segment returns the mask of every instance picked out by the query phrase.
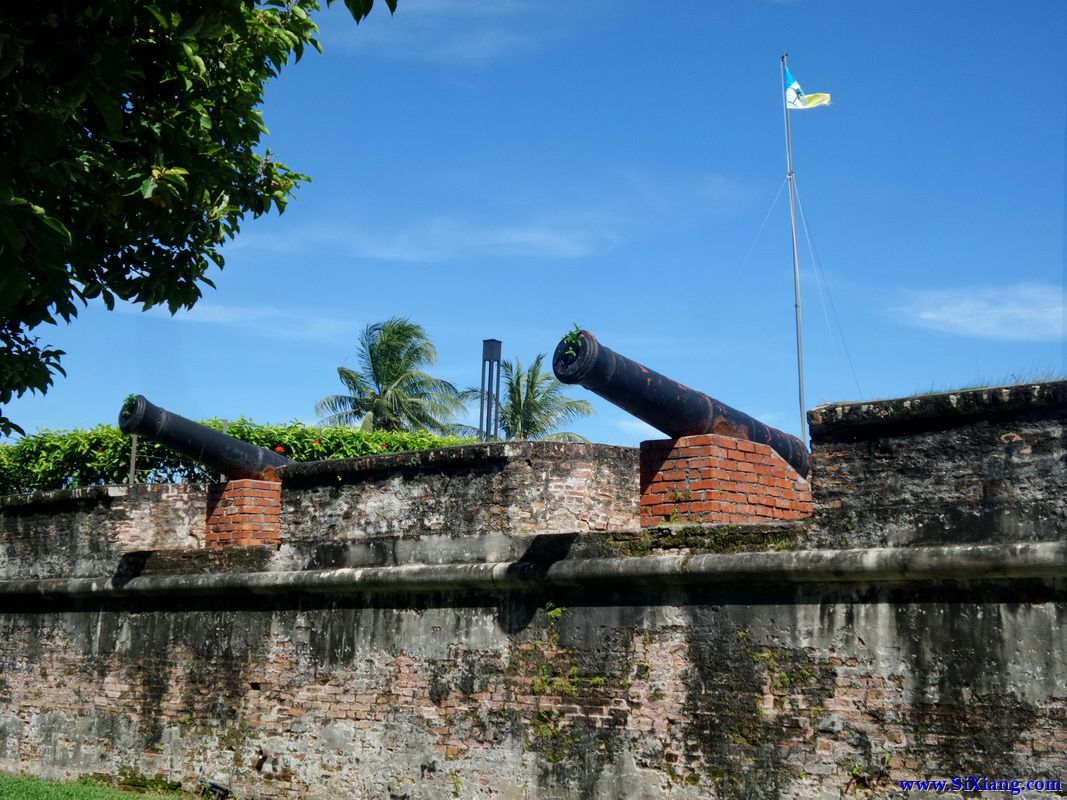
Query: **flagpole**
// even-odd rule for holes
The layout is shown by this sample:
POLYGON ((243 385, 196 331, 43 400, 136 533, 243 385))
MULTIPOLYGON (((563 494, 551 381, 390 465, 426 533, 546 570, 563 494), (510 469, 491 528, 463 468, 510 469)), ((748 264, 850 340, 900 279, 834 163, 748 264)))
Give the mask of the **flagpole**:
POLYGON ((790 112, 786 104, 786 73, 788 52, 781 57, 782 75, 782 101, 785 124, 787 157, 787 173, 790 205, 795 303, 796 342, 797 354, 798 385, 801 439, 807 447, 806 409, 804 393, 804 375, 802 333, 801 295, 797 227, 795 183, 793 165, 790 112))

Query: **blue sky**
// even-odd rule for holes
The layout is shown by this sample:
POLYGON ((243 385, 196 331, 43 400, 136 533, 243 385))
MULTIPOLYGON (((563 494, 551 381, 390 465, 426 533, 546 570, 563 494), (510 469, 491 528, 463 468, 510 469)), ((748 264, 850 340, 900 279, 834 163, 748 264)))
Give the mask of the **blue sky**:
MULTIPOLYGON (((200 305, 186 313, 88 307, 72 325, 40 331, 42 339, 65 349, 67 374, 44 397, 29 395, 9 405, 8 414, 30 431, 112 423, 126 394, 134 392, 187 416, 315 421, 314 402, 341 389, 335 367, 353 365, 357 334, 367 324, 400 314, 423 324, 440 351, 435 373, 463 387, 478 383, 482 338, 501 338, 505 356, 528 362, 578 322, 614 349, 783 429, 798 434, 790 239, 779 58, 787 50, 791 69, 806 91, 832 92, 833 107, 793 113, 794 153, 800 196, 819 258, 817 270, 802 237, 807 404, 895 396, 1065 367, 1065 144, 1067 140, 1067 4, 1061 0, 879 3, 694 0, 660 4, 623 0, 549 5, 533 0, 401 0, 395 17, 382 4, 357 28, 340 3, 318 16, 325 53, 291 65, 266 95, 267 143, 291 167, 314 176, 285 213, 246 223, 200 305)), ((594 400, 598 414, 571 427, 595 441, 628 445, 659 434, 580 388, 570 394, 594 400)))

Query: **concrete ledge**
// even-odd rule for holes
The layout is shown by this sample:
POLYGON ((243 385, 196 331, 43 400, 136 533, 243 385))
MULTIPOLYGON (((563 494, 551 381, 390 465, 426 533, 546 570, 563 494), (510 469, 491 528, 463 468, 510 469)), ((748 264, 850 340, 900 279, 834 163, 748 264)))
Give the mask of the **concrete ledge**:
POLYGON ((276 572, 157 575, 120 579, 107 577, 0 581, 0 600, 17 597, 68 598, 167 597, 242 594, 343 593, 441 591, 507 591, 555 586, 577 587, 602 584, 657 585, 739 583, 766 584, 994 582, 1014 579, 1067 577, 1067 542, 1022 543, 1018 544, 750 553, 577 559, 552 562, 518 561, 469 564, 414 565, 378 568, 353 568, 276 572))
POLYGON ((912 425, 938 426, 946 428, 974 423, 977 419, 1021 414, 1042 409, 1064 409, 1067 405, 1067 380, 966 390, 875 401, 827 404, 816 407, 807 414, 813 442, 830 441, 841 436, 860 434, 870 428, 889 428, 912 425))
POLYGON ((206 490, 206 484, 196 484, 140 483, 133 486, 125 485, 103 485, 43 491, 36 491, 22 494, 0 495, 0 511, 16 512, 23 509, 37 510, 40 506, 46 509, 74 505, 107 504, 131 497, 160 497, 168 495, 182 495, 191 491, 206 490))

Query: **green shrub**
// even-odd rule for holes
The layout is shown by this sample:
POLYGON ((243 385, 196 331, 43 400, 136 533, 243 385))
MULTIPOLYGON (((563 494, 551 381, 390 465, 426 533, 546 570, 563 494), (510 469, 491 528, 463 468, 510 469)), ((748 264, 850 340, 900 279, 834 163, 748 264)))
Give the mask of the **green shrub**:
POLYGON ((193 794, 173 792, 132 793, 100 785, 94 781, 84 780, 74 783, 62 783, 21 776, 0 774, 0 797, 4 800, 133 800, 138 797, 142 800, 180 800, 184 798, 194 798, 193 794))
MULTIPOLYGON (((25 437, 11 444, 0 444, 0 495, 53 489, 125 483, 128 477, 131 438, 114 426, 101 425, 89 430, 55 431, 46 430, 25 437)), ((420 450, 471 443, 475 440, 437 436, 424 432, 362 432, 354 428, 312 426, 297 422, 280 425, 263 425, 242 419, 229 422, 227 432, 235 438, 278 451, 297 461, 352 458, 366 455, 420 450)), ((138 483, 213 482, 219 477, 197 463, 154 442, 139 438, 137 455, 138 483)), ((213 419, 202 423, 221 431, 222 421, 213 419)))

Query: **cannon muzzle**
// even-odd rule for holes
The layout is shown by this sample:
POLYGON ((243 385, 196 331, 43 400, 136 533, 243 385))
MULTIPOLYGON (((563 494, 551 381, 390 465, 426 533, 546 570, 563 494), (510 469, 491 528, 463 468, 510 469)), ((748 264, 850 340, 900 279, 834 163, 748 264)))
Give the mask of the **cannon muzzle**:
POLYGON ((119 426, 124 433, 135 434, 154 440, 233 479, 262 477, 267 470, 290 463, 290 459, 274 451, 245 442, 154 405, 141 395, 129 398, 120 411, 119 426))
POLYGON ((696 391, 615 352, 603 345, 589 331, 581 331, 578 336, 568 335, 558 344, 553 355, 553 371, 560 382, 580 385, 621 408, 672 438, 711 433, 718 434, 768 445, 805 478, 809 471, 809 455, 804 445, 798 438, 771 427, 703 393, 696 391))

